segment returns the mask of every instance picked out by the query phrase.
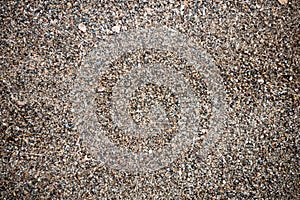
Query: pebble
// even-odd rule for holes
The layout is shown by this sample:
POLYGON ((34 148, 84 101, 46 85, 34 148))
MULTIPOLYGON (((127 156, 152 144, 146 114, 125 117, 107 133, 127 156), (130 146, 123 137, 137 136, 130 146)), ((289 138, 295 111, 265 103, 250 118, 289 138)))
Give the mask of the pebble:
POLYGON ((121 26, 117 25, 112 27, 112 31, 116 33, 119 33, 121 29, 121 26))
POLYGON ((260 83, 264 83, 264 80, 262 79, 258 79, 259 84, 260 83))
POLYGON ((24 101, 16 101, 16 104, 21 107, 27 104, 26 103, 25 101, 24 101))
POLYGON ((288 3, 288 0, 278 0, 280 4, 285 5, 288 3))
POLYGON ((78 26, 78 27, 82 32, 86 32, 87 31, 87 27, 82 23, 81 22, 78 26))

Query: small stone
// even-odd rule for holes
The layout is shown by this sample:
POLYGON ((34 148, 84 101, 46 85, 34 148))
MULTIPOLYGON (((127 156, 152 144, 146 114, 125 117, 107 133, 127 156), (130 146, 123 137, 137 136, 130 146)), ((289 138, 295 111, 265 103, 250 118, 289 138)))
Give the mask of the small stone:
POLYGON ((78 27, 82 32, 86 32, 87 30, 86 26, 82 23, 81 22, 78 26, 78 27))
POLYGON ((288 0, 278 0, 280 4, 285 5, 288 3, 288 0))
POLYGON ((106 88, 103 86, 99 86, 96 90, 97 92, 101 92, 105 91, 106 88))
POLYGON ((115 25, 117 26, 112 27, 112 31, 118 33, 120 32, 121 27, 119 25, 115 25))
POLYGON ((43 114, 39 112, 37 114, 39 118, 43 118, 43 114))
POLYGON ((58 21, 57 19, 53 19, 55 20, 51 20, 51 24, 54 25, 56 25, 58 21))
POLYGON ((148 12, 146 13, 150 15, 153 14, 153 9, 151 8, 145 8, 145 11, 148 12))
POLYGON ((186 5, 187 7, 189 3, 188 0, 184 0, 185 7, 186 5))
POLYGON ((262 79, 258 79, 258 83, 264 83, 264 80, 262 79))
POLYGON ((25 103, 27 102, 22 101, 16 101, 16 104, 21 107, 27 104, 25 103))

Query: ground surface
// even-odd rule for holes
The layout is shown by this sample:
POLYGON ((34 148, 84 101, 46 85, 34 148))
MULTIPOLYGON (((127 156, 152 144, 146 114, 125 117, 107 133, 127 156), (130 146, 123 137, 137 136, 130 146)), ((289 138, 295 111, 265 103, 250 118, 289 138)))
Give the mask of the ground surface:
MULTIPOLYGON (((0 19, 1 32, 0 55, 0 146, 1 150, 0 175, 0 199, 177 199, 300 199, 299 156, 299 117, 300 15, 300 3, 296 0, 290 1, 285 5, 274 0, 266 1, 186 1, 180 2, 174 1, 105 1, 69 1, 0 1, 1 14, 0 19), (168 166, 151 173, 134 173, 113 169, 101 162, 97 161, 80 138, 80 134, 74 126, 72 107, 69 96, 78 69, 82 64, 85 57, 101 40, 111 35, 141 27, 145 28, 162 26, 168 27, 190 36, 197 38, 197 42, 211 55, 221 73, 227 95, 228 117, 225 131, 204 159, 197 157, 197 148, 189 150, 168 166)), ((139 116, 132 115, 139 122, 139 116)), ((161 93, 169 91, 161 89, 161 93)))

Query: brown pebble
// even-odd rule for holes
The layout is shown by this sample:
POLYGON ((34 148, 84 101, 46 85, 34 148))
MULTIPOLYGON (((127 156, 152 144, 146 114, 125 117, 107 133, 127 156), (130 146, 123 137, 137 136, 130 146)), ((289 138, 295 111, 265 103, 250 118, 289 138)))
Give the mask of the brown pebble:
POLYGON ((86 32, 87 30, 86 26, 82 23, 81 22, 78 26, 78 27, 82 32, 86 32))

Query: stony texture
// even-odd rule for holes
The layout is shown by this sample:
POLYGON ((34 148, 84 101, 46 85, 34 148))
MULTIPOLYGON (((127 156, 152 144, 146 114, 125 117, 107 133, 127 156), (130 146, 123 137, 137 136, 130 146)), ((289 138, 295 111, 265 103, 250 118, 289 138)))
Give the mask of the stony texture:
POLYGON ((277 0, 266 1, 202 1, 165 1, 133 2, 91 1, 77 2, 69 1, 1 1, 0 85, 1 98, 0 109, 0 146, 1 150, 0 177, 1 199, 106 199, 161 199, 170 197, 180 199, 262 199, 300 199, 299 160, 299 69, 300 37, 299 32, 300 2, 293 0, 282 6, 277 0), (135 174, 112 169, 95 160, 79 139, 79 134, 73 124, 72 106, 69 100, 69 93, 78 68, 82 63, 84 57, 94 48, 98 41, 112 34, 141 27, 156 27, 167 26, 186 34, 197 38, 199 42, 215 60, 222 74, 228 97, 229 117, 226 131, 204 160, 197 157, 197 150, 202 146, 195 146, 171 165, 153 173, 143 174, 135 174))

